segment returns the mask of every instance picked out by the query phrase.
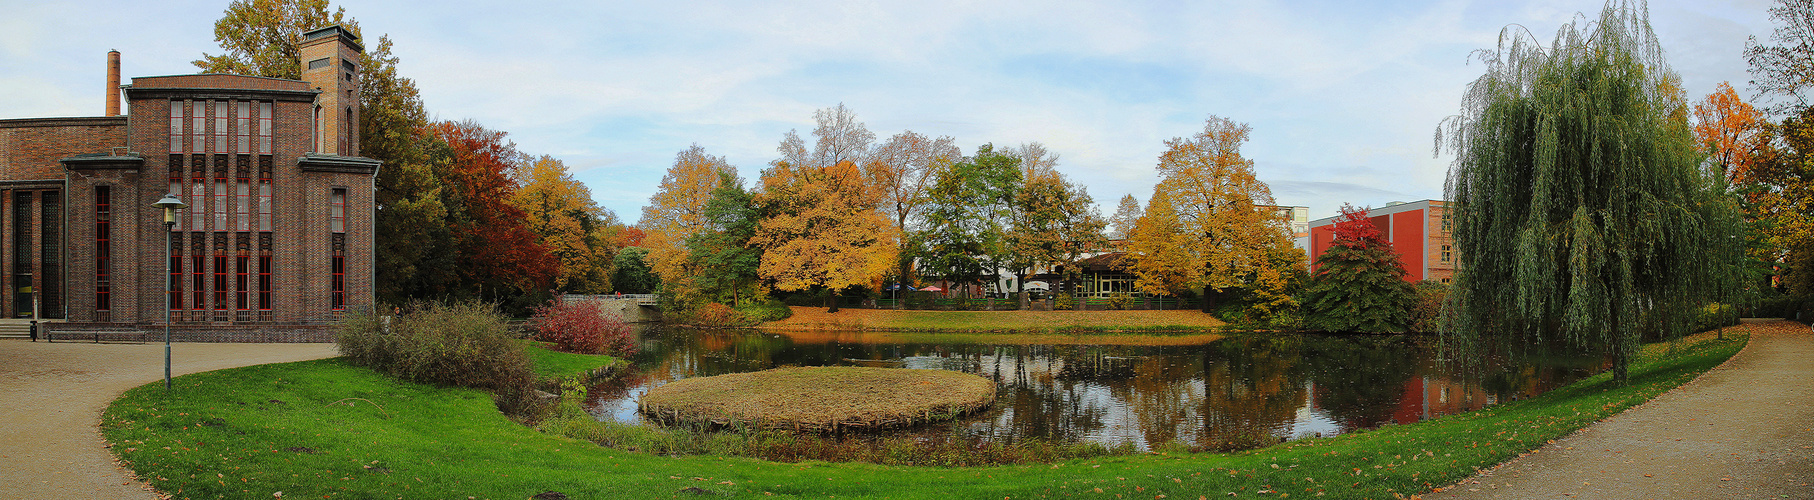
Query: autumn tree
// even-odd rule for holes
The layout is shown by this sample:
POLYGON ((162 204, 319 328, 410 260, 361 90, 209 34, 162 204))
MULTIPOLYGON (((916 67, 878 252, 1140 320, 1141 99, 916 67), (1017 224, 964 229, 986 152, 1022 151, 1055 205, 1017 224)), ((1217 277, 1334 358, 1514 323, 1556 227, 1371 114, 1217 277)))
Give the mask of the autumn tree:
POLYGON ((559 271, 554 280, 554 290, 565 293, 594 294, 610 291, 611 263, 616 251, 616 232, 621 224, 610 210, 601 207, 594 201, 588 188, 571 175, 563 162, 551 156, 544 155, 523 166, 519 171, 519 187, 509 199, 510 203, 525 214, 528 227, 559 262, 559 271))
MULTIPOLYGON (((1195 288, 1198 274, 1195 270, 1203 266, 1190 251, 1191 237, 1167 193, 1156 190, 1144 213, 1132 222, 1127 231, 1123 249, 1125 257, 1120 261, 1124 269, 1136 277, 1134 286, 1145 294, 1175 296, 1195 288)), ((1123 199, 1132 199, 1131 194, 1123 199)))
MULTIPOLYGON (((880 208, 893 221, 896 234, 907 235, 917 229, 914 224, 926 202, 936 173, 959 160, 962 156, 952 137, 944 136, 933 139, 908 130, 892 137, 872 150, 864 164, 864 174, 871 186, 878 191, 880 208)), ((912 283, 912 253, 909 238, 900 238, 897 244, 897 268, 895 279, 900 283, 912 283)))
POLYGON ((452 213, 449 218, 459 254, 458 270, 467 288, 477 292, 481 299, 499 301, 522 310, 543 302, 558 270, 558 261, 530 230, 524 212, 509 202, 518 186, 507 174, 525 159, 503 132, 486 129, 474 121, 444 121, 432 125, 435 136, 449 147, 446 180, 452 192, 452 213))
POLYGON ((661 286, 660 279, 648 264, 649 249, 635 246, 622 248, 613 258, 613 273, 611 281, 616 293, 645 294, 655 293, 661 286))
POLYGON ((1010 263, 1012 249, 1007 240, 1015 196, 1022 180, 1018 156, 994 149, 992 144, 983 144, 974 155, 937 172, 923 217, 923 229, 918 233, 920 265, 927 272, 957 283, 977 283, 985 278, 992 281, 998 270, 1010 263))
POLYGON ((1108 239, 1117 240, 1130 238, 1137 221, 1141 216, 1143 212, 1138 200, 1131 194, 1126 194, 1120 200, 1116 210, 1108 221, 1108 239))
POLYGON ((809 152, 796 132, 789 130, 779 148, 781 157, 762 173, 762 190, 755 202, 766 210, 751 242, 763 250, 758 274, 781 291, 827 290, 829 312, 837 312, 837 293, 854 285, 876 284, 895 260, 897 234, 877 205, 880 196, 865 177, 860 165, 867 160, 874 137, 850 110, 841 105, 815 112, 815 148, 809 152))
POLYGON ((728 172, 733 180, 736 170, 722 157, 708 154, 703 147, 695 144, 677 154, 674 164, 665 174, 657 191, 643 208, 641 218, 637 225, 646 234, 641 246, 649 250, 648 263, 665 286, 678 286, 698 270, 689 266, 685 246, 686 239, 706 228, 705 207, 728 172))
POLYGON ((1780 138, 1768 146, 1753 165, 1740 189, 1745 197, 1747 216, 1761 238, 1753 255, 1775 266, 1782 287, 1793 296, 1805 299, 1814 295, 1814 107, 1805 107, 1771 128, 1780 138))
POLYGON ((1449 182, 1458 257, 1451 332, 1463 340, 1490 334, 1526 345, 1612 354, 1614 379, 1624 384, 1642 332, 1681 335, 1689 324, 1687 315, 1735 281, 1739 226, 1719 182, 1699 168, 1701 156, 1681 108, 1686 106, 1641 5, 1609 3, 1594 24, 1565 24, 1546 47, 1508 26, 1497 50, 1480 52, 1487 73, 1468 86, 1460 115, 1446 120, 1440 136, 1456 154, 1449 182))
POLYGON ((1305 322, 1310 328, 1323 331, 1380 333, 1405 331, 1409 327, 1410 311, 1416 298, 1411 284, 1405 281, 1407 272, 1381 230, 1368 219, 1366 210, 1344 205, 1333 227, 1333 243, 1319 256, 1311 284, 1305 294, 1305 322))
MULTIPOLYGON (((1010 212, 1010 224, 1004 237, 1008 249, 1005 267, 1015 272, 1017 285, 1024 286, 1028 275, 1038 269, 1062 269, 1075 272, 1075 264, 1085 253, 1099 250, 1106 242, 1103 233, 1106 222, 1097 211, 1094 201, 1083 186, 1071 183, 1054 169, 1022 169, 1023 175, 1030 174, 1014 192, 1010 212)), ((1062 278, 1068 284, 1075 276, 1068 272, 1062 278)))
POLYGON ((1693 131, 1696 139, 1721 177, 1732 183, 1746 182, 1752 164, 1760 149, 1767 146, 1768 135, 1764 129, 1767 124, 1760 113, 1751 105, 1740 98, 1728 83, 1722 81, 1715 91, 1693 107, 1696 121, 1693 131))
POLYGON ((217 55, 203 54, 203 58, 192 62, 205 73, 224 73, 299 80, 301 76, 299 49, 303 33, 314 29, 338 24, 360 37, 358 23, 345 13, 344 8, 336 8, 331 14, 328 10, 330 3, 326 0, 233 0, 214 27, 215 39, 225 51, 217 55))
POLYGON ((787 291, 822 289, 828 292, 828 312, 837 312, 837 293, 852 286, 874 284, 892 266, 895 248, 892 227, 876 208, 857 165, 847 162, 824 168, 800 167, 784 162, 779 162, 762 173, 763 189, 757 201, 769 214, 759 223, 751 243, 763 249, 758 271, 761 277, 772 282, 776 289, 787 291))
MULTIPOLYGON (((1176 215, 1182 253, 1190 257, 1185 269, 1164 269, 1161 262, 1141 262, 1147 257, 1138 253, 1130 255, 1138 286, 1151 290, 1165 289, 1172 275, 1181 274, 1192 288, 1202 289, 1204 313, 1212 311, 1219 294, 1239 290, 1249 297, 1251 312, 1263 318, 1295 305, 1286 290, 1291 269, 1303 267, 1301 254, 1294 263, 1289 257, 1293 249, 1284 219, 1271 207, 1274 203, 1269 187, 1254 176, 1252 161, 1243 157, 1239 148, 1252 129, 1247 125, 1212 115, 1206 122, 1203 131, 1188 138, 1176 138, 1166 141, 1167 149, 1159 159, 1160 182, 1155 186, 1153 205, 1163 195, 1176 215)), ((1145 216, 1155 216, 1150 205, 1145 216)))

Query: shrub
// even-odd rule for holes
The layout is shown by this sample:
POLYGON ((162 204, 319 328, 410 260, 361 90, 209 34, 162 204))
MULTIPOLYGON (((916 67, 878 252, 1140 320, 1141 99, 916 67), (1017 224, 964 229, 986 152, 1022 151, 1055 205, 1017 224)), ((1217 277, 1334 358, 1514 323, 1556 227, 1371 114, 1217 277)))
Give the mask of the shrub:
POLYGON ((737 310, 720 303, 712 302, 693 310, 690 321, 694 326, 713 327, 731 327, 746 324, 743 317, 737 310))
POLYGON ((1053 310, 1071 310, 1075 308, 1076 301, 1074 296, 1068 293, 1061 293, 1054 299, 1053 310))
POLYGON ((605 312, 601 304, 595 301, 565 301, 563 297, 558 296, 545 305, 537 308, 534 315, 530 318, 528 326, 541 340, 553 343, 561 350, 574 353, 626 355, 634 353, 636 349, 632 331, 622 320, 605 312))
POLYGON ((337 348, 351 362, 407 381, 440 385, 478 388, 492 391, 500 410, 512 415, 527 415, 538 411, 539 400, 533 396, 535 376, 519 342, 510 333, 505 319, 493 305, 474 302, 449 304, 414 303, 394 317, 380 318, 363 311, 351 312, 335 327, 337 348))
POLYGON ((1133 301, 1133 296, 1129 293, 1122 292, 1120 293, 1114 293, 1108 296, 1106 302, 1109 308, 1113 310, 1124 310, 1129 308, 1133 301))
POLYGON ((1417 283, 1414 287, 1416 301, 1410 311, 1409 330, 1413 332, 1438 332, 1441 326, 1442 309, 1449 293, 1450 285, 1432 281, 1427 280, 1417 283))
POLYGON ((779 300, 769 299, 764 301, 749 301, 736 307, 737 311, 742 314, 747 321, 758 323, 783 320, 791 317, 793 310, 779 300))

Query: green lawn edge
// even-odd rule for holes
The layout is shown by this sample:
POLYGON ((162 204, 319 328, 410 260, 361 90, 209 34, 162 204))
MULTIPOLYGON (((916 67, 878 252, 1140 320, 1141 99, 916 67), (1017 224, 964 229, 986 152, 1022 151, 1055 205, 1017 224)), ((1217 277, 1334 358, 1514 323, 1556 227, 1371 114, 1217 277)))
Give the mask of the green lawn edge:
POLYGON ((621 362, 618 358, 607 355, 581 354, 557 351, 548 348, 540 342, 530 341, 523 341, 525 346, 524 351, 529 358, 533 369, 539 377, 561 379, 592 372, 601 368, 615 365, 621 362))
POLYGON ((248 367, 181 376, 169 393, 157 382, 130 390, 103 412, 102 432, 121 461, 161 491, 177 498, 285 498, 523 498, 553 490, 577 498, 668 498, 700 490, 724 497, 959 498, 1107 497, 1115 493, 1131 498, 1265 497, 1392 498, 1450 484, 1679 386, 1738 352, 1746 338, 1730 334, 1727 341, 1707 341, 1645 358, 1633 366, 1630 386, 1614 386, 1604 373, 1537 397, 1456 416, 1328 438, 1308 439, 1248 452, 1125 456, 1056 463, 967 468, 896 467, 869 464, 781 463, 721 456, 667 457, 610 449, 538 432, 499 415, 484 392, 399 382, 336 359, 248 367))

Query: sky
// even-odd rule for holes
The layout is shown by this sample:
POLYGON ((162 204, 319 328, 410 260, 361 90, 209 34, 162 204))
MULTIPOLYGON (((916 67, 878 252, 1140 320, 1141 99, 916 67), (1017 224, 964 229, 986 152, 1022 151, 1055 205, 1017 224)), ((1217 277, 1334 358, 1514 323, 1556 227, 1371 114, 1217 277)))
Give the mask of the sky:
MULTIPOLYGON (((1312 219, 1332 216, 1343 203, 1375 207, 1391 202, 1441 198, 1452 155, 1435 153, 1434 133, 1442 120, 1459 112, 1464 87, 1485 71, 1472 52, 1496 47, 1502 31, 1528 32, 1547 45, 1559 27, 1582 14, 1597 18, 1601 0, 1538 1, 1177 1, 1173 2, 1005 1, 576 2, 559 0, 409 2, 380 0, 335 2, 358 21, 369 46, 384 34, 394 41, 401 75, 414 79, 434 119, 471 120, 506 133, 522 152, 561 158, 601 205, 633 224, 677 154, 694 143, 729 161, 752 186, 789 129, 811 140, 814 111, 843 103, 881 140, 903 131, 954 137, 967 155, 986 142, 1008 147, 1037 141, 1059 155, 1058 170, 1087 189, 1107 217, 1128 193, 1145 203, 1158 179, 1155 166, 1166 140, 1196 134, 1212 114, 1251 125, 1252 133, 1242 150, 1280 205, 1307 206, 1312 219)), ((102 115, 106 51, 121 50, 123 77, 194 73, 190 60, 221 51, 211 32, 227 1, 0 0, 0 118, 102 115)), ((1700 99, 1724 81, 1751 97, 1742 51, 1749 36, 1767 41, 1773 29, 1764 0, 1658 0, 1649 3, 1650 20, 1691 101, 1700 99)))

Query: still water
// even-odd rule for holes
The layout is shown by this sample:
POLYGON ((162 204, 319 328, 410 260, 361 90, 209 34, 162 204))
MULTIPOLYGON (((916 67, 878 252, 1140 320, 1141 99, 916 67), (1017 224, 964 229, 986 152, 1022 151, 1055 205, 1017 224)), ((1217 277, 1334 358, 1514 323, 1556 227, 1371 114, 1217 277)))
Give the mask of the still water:
POLYGON ((1328 436, 1395 423, 1409 423, 1535 395, 1590 373, 1582 367, 1542 367, 1475 360, 1465 369, 1439 357, 1432 338, 1417 336, 1343 336, 1257 333, 1226 336, 1089 336, 935 335, 844 331, 774 332, 646 328, 631 370, 592 389, 594 414, 603 421, 644 422, 636 411, 636 399, 649 389, 679 379, 791 366, 870 366, 954 370, 983 376, 998 383, 996 405, 951 423, 896 432, 1010 442, 1027 438, 1133 446, 1145 450, 1174 441, 1199 449, 1241 449, 1310 436, 1328 436))

